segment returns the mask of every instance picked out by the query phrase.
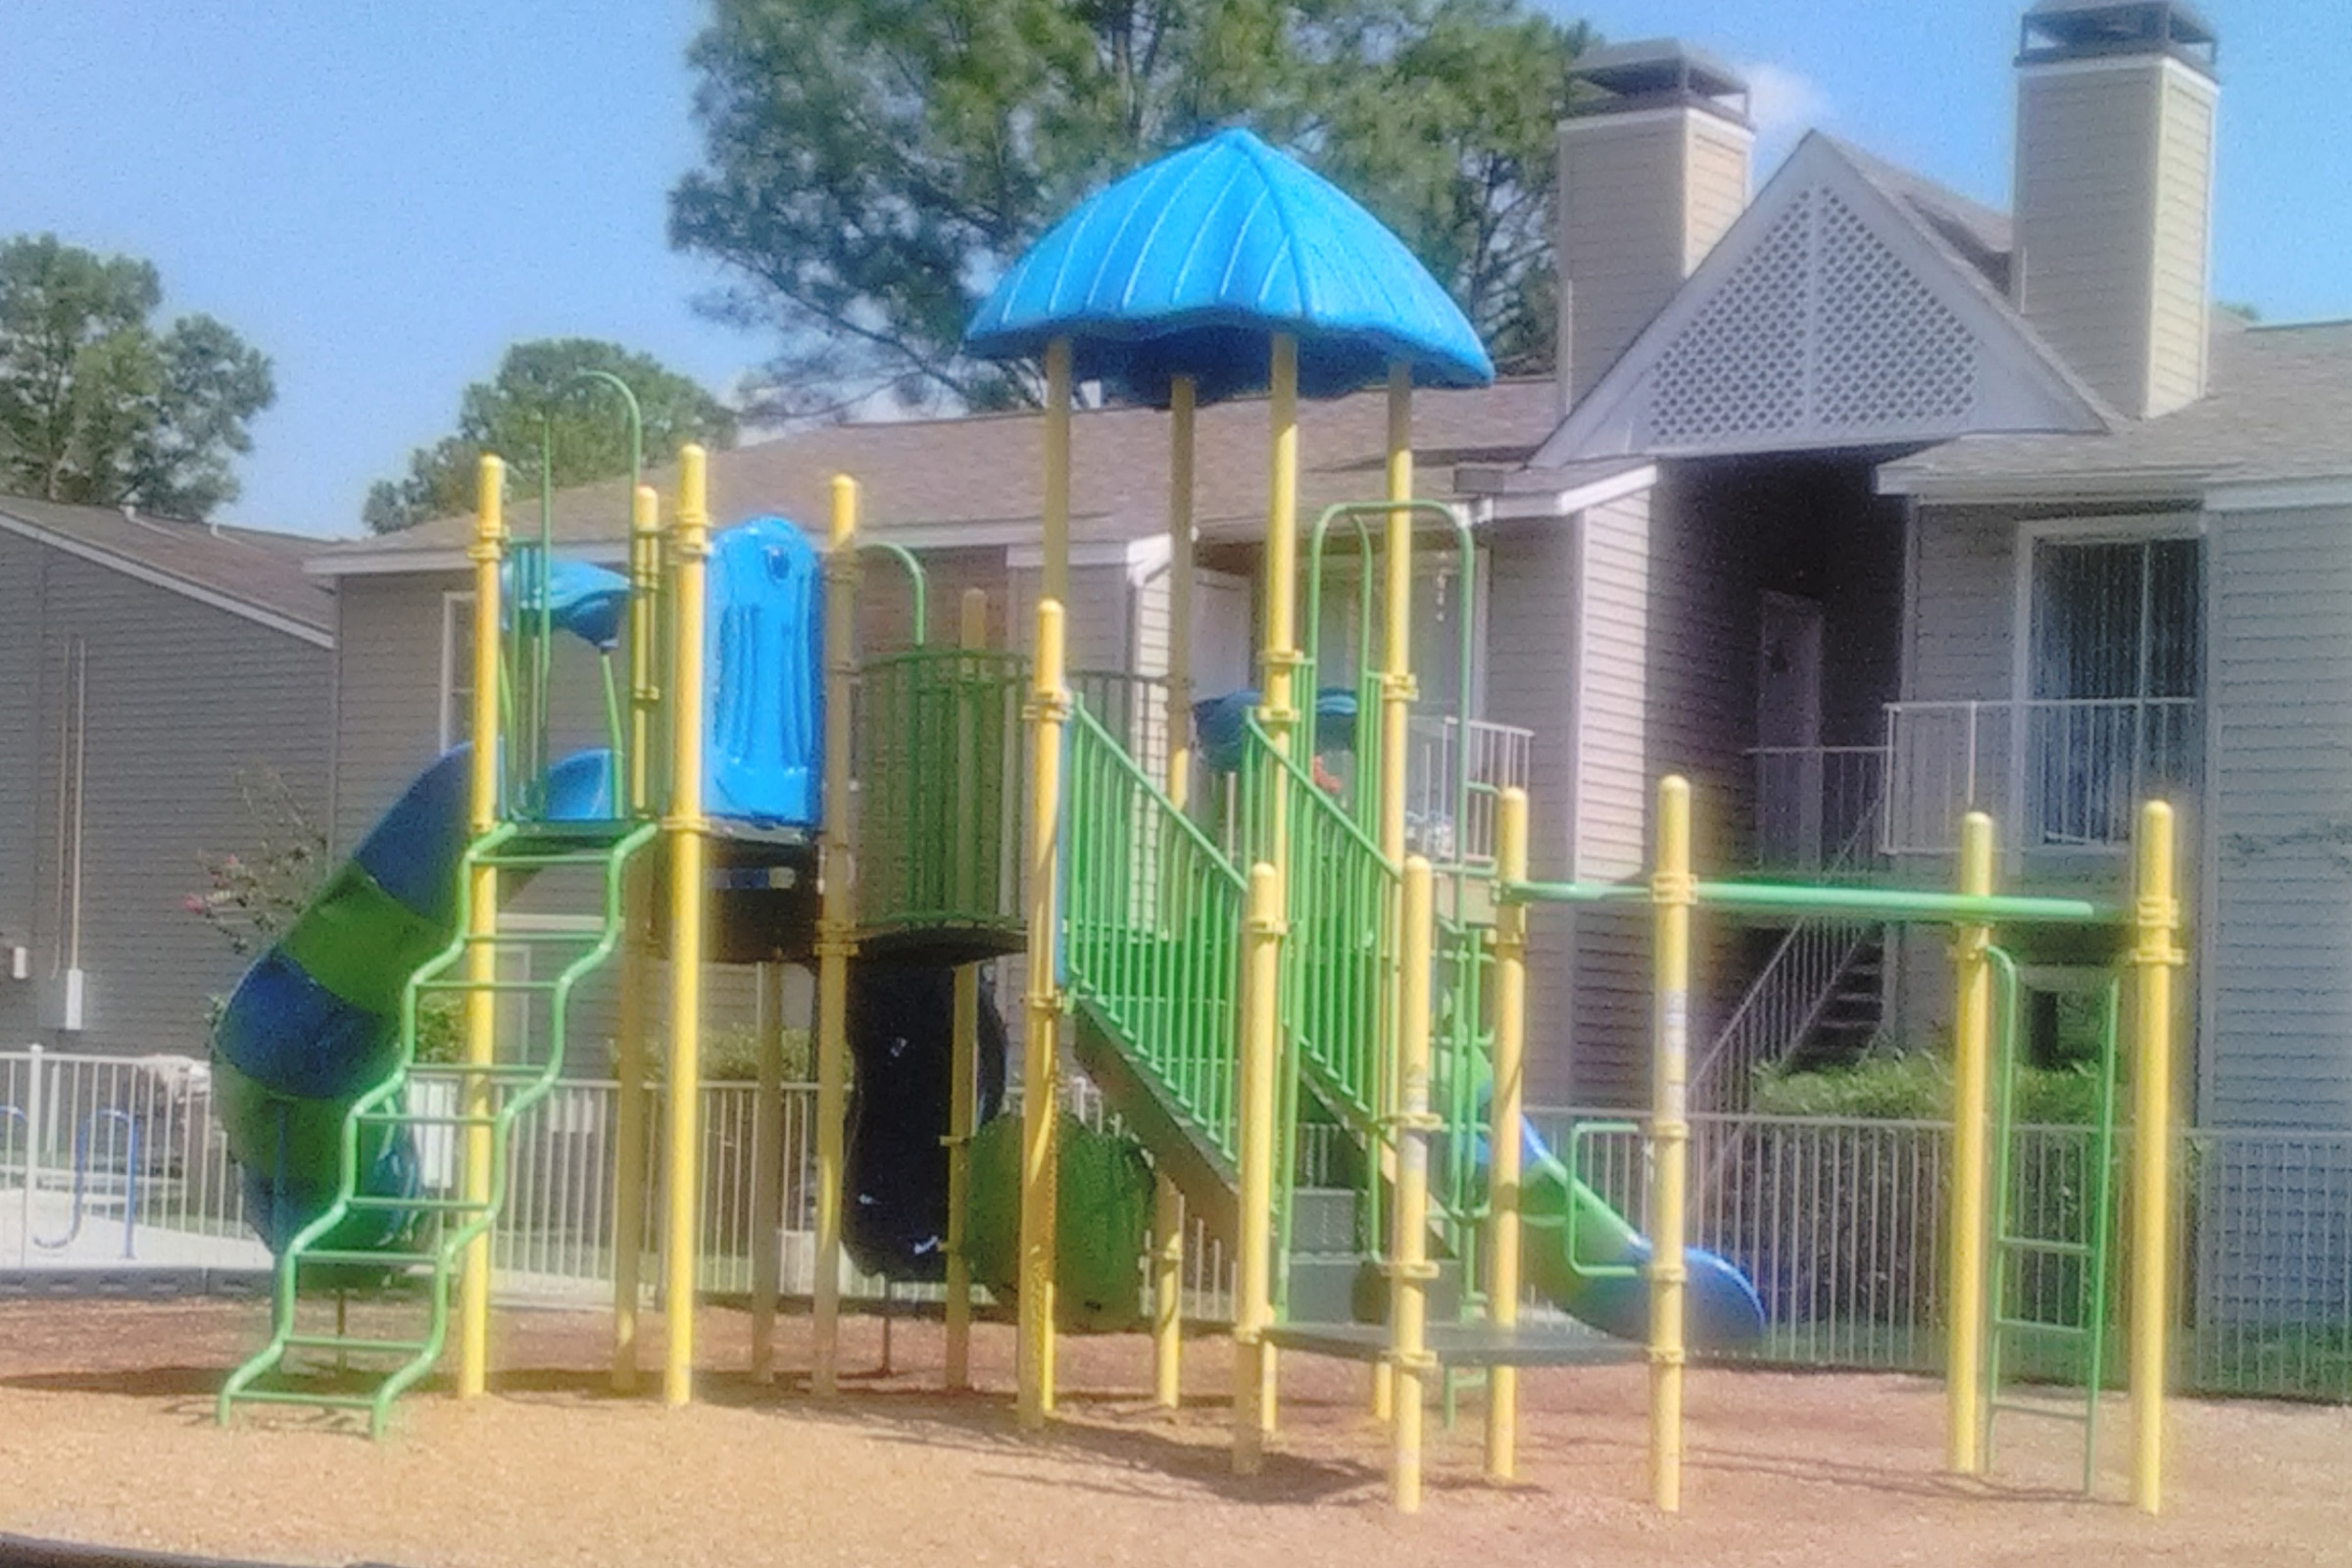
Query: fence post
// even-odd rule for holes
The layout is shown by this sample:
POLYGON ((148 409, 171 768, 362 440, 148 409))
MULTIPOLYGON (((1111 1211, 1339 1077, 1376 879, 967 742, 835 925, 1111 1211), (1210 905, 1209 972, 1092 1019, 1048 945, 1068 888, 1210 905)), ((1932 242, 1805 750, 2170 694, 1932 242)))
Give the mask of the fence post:
POLYGON ((773 961, 755 964, 757 1062, 753 1121, 754 1152, 751 1219, 751 1376, 762 1385, 773 1381, 775 1314, 780 1288, 780 1214, 783 1122, 781 1093, 784 1033, 782 965, 773 961))
MULTIPOLYGON (((1983 1469, 1981 1390, 1984 1339, 1987 1160, 1986 1136, 1991 1001, 1988 925, 1975 924, 1955 927, 1954 1099, 1954 1163, 1947 1319, 1947 1466, 1957 1474, 1977 1474, 1983 1469)), ((1993 823, 1986 813, 1972 810, 1963 818, 1959 892, 1984 898, 1992 892, 1993 823)))
POLYGON ((24 1185, 21 1195, 22 1226, 20 1241, 20 1265, 28 1268, 35 1219, 35 1197, 39 1173, 39 1154, 43 1116, 43 1048, 36 1043, 27 1049, 25 1103, 23 1108, 24 1135, 24 1185))
POLYGON ((2185 961, 2176 940, 2180 917, 2175 873, 2174 812, 2167 803, 2149 801, 2141 808, 2136 849, 2135 942, 2137 1050, 2134 1063, 2133 1176, 2133 1275, 2131 1314, 2130 1385, 2133 1447, 2132 1499, 2137 1509, 2153 1516, 2161 1507, 2171 1227, 2172 969, 2185 961))

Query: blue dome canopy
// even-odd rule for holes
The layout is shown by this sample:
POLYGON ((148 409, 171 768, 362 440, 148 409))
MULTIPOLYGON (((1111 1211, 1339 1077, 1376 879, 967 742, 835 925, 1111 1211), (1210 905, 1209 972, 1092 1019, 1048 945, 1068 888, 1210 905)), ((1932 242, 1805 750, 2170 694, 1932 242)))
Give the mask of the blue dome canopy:
POLYGON ((974 354, 997 360, 1039 356, 1054 337, 1071 338, 1076 379, 1101 379, 1127 397, 1164 407, 1173 375, 1192 374, 1202 402, 1262 390, 1269 384, 1269 334, 1288 331, 1298 336, 1300 392, 1311 397, 1334 397, 1385 379, 1391 361, 1405 361, 1421 385, 1475 386, 1493 381, 1494 370, 1473 328, 1447 294, 1393 233, 1339 188, 1244 129, 1229 129, 1137 171, 1083 203, 1029 250, 1002 279, 966 328, 965 345, 974 354))

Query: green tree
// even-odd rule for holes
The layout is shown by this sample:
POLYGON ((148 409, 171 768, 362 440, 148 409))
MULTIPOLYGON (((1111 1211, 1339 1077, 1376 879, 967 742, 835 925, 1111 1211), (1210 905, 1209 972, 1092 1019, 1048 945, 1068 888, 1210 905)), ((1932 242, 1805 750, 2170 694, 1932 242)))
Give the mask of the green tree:
POLYGON ((270 362, 213 317, 190 314, 160 327, 151 319, 163 300, 158 270, 143 260, 98 255, 42 233, 0 240, 0 490, 64 502, 110 506, 134 504, 161 514, 200 520, 239 493, 231 460, 252 450, 248 421, 275 400, 270 362))
POLYGON ((649 462, 691 440, 721 448, 735 444, 737 416, 698 383, 617 344, 590 339, 541 339, 510 347, 493 378, 465 388, 455 433, 410 454, 406 474, 371 485, 363 517, 369 530, 382 534, 472 509, 478 453, 489 451, 506 459, 518 483, 537 487, 544 432, 554 485, 562 487, 626 475, 630 460, 628 422, 612 387, 589 378, 592 371, 614 376, 628 386, 640 405, 649 462))
POLYGON ((1506 370, 1539 370, 1550 365, 1552 309, 1547 239, 1553 126, 1566 99, 1566 69, 1591 36, 1510 0, 714 0, 714 18, 691 49, 705 160, 670 194, 671 243, 722 263, 734 281, 705 304, 718 318, 780 335, 764 402, 783 415, 820 412, 891 388, 903 404, 987 407, 1034 401, 1035 389, 1016 373, 958 355, 961 325, 1001 270, 1082 195, 1139 164, 1226 124, 1247 124, 1340 180, 1398 232, 1452 290, 1506 370))

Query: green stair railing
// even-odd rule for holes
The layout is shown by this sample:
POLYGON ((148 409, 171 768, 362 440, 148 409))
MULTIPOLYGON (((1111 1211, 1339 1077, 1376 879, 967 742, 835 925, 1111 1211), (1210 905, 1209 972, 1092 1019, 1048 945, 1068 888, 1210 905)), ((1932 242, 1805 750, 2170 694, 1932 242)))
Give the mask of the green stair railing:
POLYGON ((469 1244, 489 1231, 506 1200, 512 1134, 518 1118, 548 1095, 564 1067, 568 1004, 578 983, 609 960, 624 933, 623 879, 628 861, 659 835, 657 823, 610 824, 620 836, 602 840, 583 833, 541 844, 513 822, 500 824, 466 849, 459 878, 458 937, 411 977, 403 992, 400 1044, 390 1072, 350 1106, 342 1126, 337 1195, 326 1210, 296 1234, 277 1262, 271 1340, 229 1377, 218 1398, 217 1416, 224 1424, 238 1401, 368 1410, 370 1435, 381 1436, 394 1399, 432 1371, 447 1341, 450 1284, 469 1244), (412 1107, 407 1099, 424 997, 482 993, 545 1002, 547 1051, 537 1059, 467 1068, 462 1082, 486 1086, 496 1108, 426 1111, 412 1107), (490 1131, 491 1172, 487 1198, 372 1196, 360 1193, 360 1152, 368 1131, 438 1129, 454 1134, 484 1125, 490 1131), (603 884, 602 919, 594 931, 467 934, 476 866, 526 876, 566 867, 594 870, 603 884), (345 1333, 340 1316, 332 1333, 303 1334, 297 1318, 304 1273, 401 1272, 425 1268, 425 1330, 415 1339, 385 1339, 345 1333), (403 1357, 366 1394, 333 1389, 261 1386, 296 1349, 333 1353, 340 1365, 355 1354, 403 1357), (552 980, 450 977, 479 945, 533 951, 579 947, 552 980), (351 1216, 369 1210, 411 1215, 406 1232, 385 1249, 338 1249, 330 1243, 351 1216), (416 1241, 417 1231, 431 1232, 430 1245, 416 1241))
POLYGON ((1062 965, 1069 988, 1119 1035, 1122 1049, 1228 1163, 1238 1158, 1237 1097, 1239 969, 1246 882, 1204 832, 1182 811, 1090 711, 1075 705, 1066 734, 1062 965))

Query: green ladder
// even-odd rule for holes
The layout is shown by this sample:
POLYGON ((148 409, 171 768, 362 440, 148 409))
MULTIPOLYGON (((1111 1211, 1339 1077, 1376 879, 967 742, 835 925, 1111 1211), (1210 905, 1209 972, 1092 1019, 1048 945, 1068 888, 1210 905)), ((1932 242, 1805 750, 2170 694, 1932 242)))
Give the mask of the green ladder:
POLYGON ((1999 1021, 1994 1116, 1994 1210, 1985 1356, 1983 1450, 1990 1467, 1995 1418, 2003 1413, 2081 1424, 2083 1493, 2095 1490, 2099 1402, 2104 1380, 2113 1230, 2114 1136, 2116 1103, 2118 989, 2112 980, 2106 991, 2099 1058, 2096 1119, 2080 1149, 2036 1149, 2033 1160, 2021 1159, 2017 1107, 2020 984, 2013 956, 1998 948, 1990 950, 1999 1021), (2025 1397, 2002 1391, 2005 1370, 2059 1384, 2080 1375, 2081 1404, 2058 1397, 2025 1397))
POLYGON ((344 1119, 338 1198, 288 1243, 276 1269, 272 1337, 267 1347, 232 1373, 218 1397, 217 1418, 225 1425, 237 1403, 266 1403, 368 1411, 370 1436, 381 1437, 394 1399, 432 1372, 447 1340, 451 1290, 467 1247, 490 1230, 506 1198, 512 1133, 518 1118, 549 1094, 565 1064, 567 1004, 577 984, 607 961, 625 934, 623 884, 626 865, 660 831, 653 822, 502 823, 470 846, 462 860, 457 938, 411 976, 404 993, 401 1037, 393 1070, 353 1103, 344 1119), (486 1084, 494 1109, 419 1110, 408 1101, 420 1003, 425 996, 485 994, 546 1006, 546 1050, 529 1060, 496 1062, 466 1075, 486 1084), (408 1132, 430 1131, 457 1143, 477 1127, 491 1134, 491 1171, 488 1198, 369 1196, 359 1192, 359 1150, 408 1132), (516 881, 549 872, 594 875, 602 886, 601 917, 593 929, 503 931, 469 937, 473 870, 485 867, 516 881), (349 1333, 338 1293, 354 1279, 422 1275, 423 1324, 411 1338, 349 1333), (381 1250, 334 1246, 335 1234, 352 1216, 372 1211, 410 1216, 401 1233, 381 1250), (297 1315, 305 1285, 338 1292, 334 1326, 306 1329, 297 1315), (517 952, 562 960, 552 980, 503 978, 498 960, 517 952), (466 979, 467 956, 485 945, 494 955, 487 981, 466 979))

